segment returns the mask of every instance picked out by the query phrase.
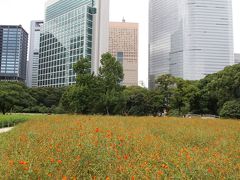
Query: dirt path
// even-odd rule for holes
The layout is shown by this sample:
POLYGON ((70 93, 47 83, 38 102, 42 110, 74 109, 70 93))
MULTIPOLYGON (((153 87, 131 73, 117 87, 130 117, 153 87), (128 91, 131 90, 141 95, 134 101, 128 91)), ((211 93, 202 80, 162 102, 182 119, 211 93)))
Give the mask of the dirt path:
POLYGON ((13 129, 13 127, 8 127, 10 128, 4 128, 0 129, 0 133, 8 132, 9 131, 13 129))

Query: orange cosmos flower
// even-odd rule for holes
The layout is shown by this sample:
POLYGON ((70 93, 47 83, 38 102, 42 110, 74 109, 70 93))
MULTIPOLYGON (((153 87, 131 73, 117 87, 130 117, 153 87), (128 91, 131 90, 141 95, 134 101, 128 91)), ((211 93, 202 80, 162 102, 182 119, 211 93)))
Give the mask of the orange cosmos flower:
POLYGON ((77 161, 80 161, 81 158, 79 154, 76 158, 77 161))
POLYGON ((213 172, 212 168, 208 168, 208 173, 212 173, 213 172))
POLYGON ((60 164, 62 163, 62 160, 60 160, 56 161, 60 164))
POLYGON ((68 177, 64 176, 63 175, 62 180, 67 180, 67 178, 68 177))
POLYGON ((167 169, 168 167, 166 164, 162 164, 162 168, 167 169))
POLYGON ((162 171, 158 171, 157 173, 160 177, 161 176, 164 174, 162 171))
POLYGON ((19 164, 24 165, 26 165, 28 163, 24 161, 19 161, 19 164))
POLYGON ((110 180, 110 176, 109 178, 107 175, 106 180, 110 180))
POLYGON ((52 157, 50 160, 51 163, 54 163, 54 159, 52 157))
POLYGON ((14 161, 12 160, 9 161, 10 166, 13 166, 14 165, 14 161))
POLYGON ((111 138, 112 137, 112 133, 109 129, 107 132, 106 138, 111 138))
POLYGON ((96 128, 95 132, 98 133, 99 132, 99 128, 96 128))
POLYGON ((124 155, 124 159, 127 160, 128 159, 128 155, 124 155))

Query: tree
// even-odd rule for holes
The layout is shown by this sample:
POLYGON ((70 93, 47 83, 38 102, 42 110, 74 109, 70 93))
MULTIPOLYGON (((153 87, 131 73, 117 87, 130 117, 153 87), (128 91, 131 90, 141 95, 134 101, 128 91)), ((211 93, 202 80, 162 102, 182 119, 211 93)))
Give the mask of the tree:
POLYGON ((105 53, 104 55, 103 53, 101 60, 100 59, 101 65, 101 66, 99 69, 99 75, 105 83, 105 88, 109 90, 110 89, 118 89, 122 86, 120 84, 123 80, 124 76, 123 72, 123 68, 120 62, 115 59, 117 58, 113 57, 110 53, 105 53))
POLYGON ((73 112, 86 114, 93 113, 105 112, 107 114, 116 114, 121 112, 124 101, 122 90, 123 89, 120 84, 123 78, 123 70, 121 65, 111 54, 107 53, 102 55, 101 63, 101 67, 99 69, 99 75, 97 78, 91 71, 91 64, 89 58, 81 58, 74 66, 74 71, 77 75, 77 80, 75 85, 69 88, 64 94, 62 100, 62 104, 65 110, 73 112))
POLYGON ((72 85, 74 86, 70 86, 63 95, 62 100, 61 98, 61 103, 65 111, 73 113, 82 113, 86 114, 88 111, 88 103, 89 97, 88 99, 89 93, 88 88, 84 86, 72 85))
POLYGON ((220 112, 220 116, 228 118, 235 118, 240 119, 240 100, 235 100, 231 101, 227 101, 223 106, 223 107, 220 112))
POLYGON ((190 111, 190 104, 192 96, 196 93, 197 93, 196 82, 184 80, 180 78, 175 78, 175 88, 173 88, 172 93, 172 95, 170 101, 171 107, 173 110, 177 110, 179 116, 187 113, 190 111))
POLYGON ((91 96, 91 84, 93 84, 94 75, 92 74, 91 73, 91 64, 89 59, 87 58, 81 58, 73 67, 74 71, 77 75, 76 84, 72 86, 69 87, 63 95, 61 101, 61 103, 63 107, 67 112, 78 113, 88 113, 88 104, 90 101, 89 96, 91 96))
POLYGON ((75 65, 74 63, 73 69, 74 71, 77 75, 76 84, 79 86, 88 86, 93 83, 94 75, 95 74, 91 73, 91 60, 88 58, 81 58, 75 65))
POLYGON ((101 96, 100 93, 102 92, 102 88, 101 79, 98 77, 94 76, 94 75, 91 71, 91 63, 89 59, 87 58, 81 58, 74 66, 74 71, 77 75, 76 84, 68 88, 67 90, 64 94, 61 100, 61 103, 65 111, 75 113, 90 114, 94 113, 98 113, 99 108, 101 99, 100 100, 101 96))
POLYGON ((125 102, 125 113, 129 115, 133 115, 138 116, 145 115, 149 114, 149 107, 150 109, 148 102, 148 90, 144 88, 136 86, 131 86, 133 87, 128 87, 124 90, 125 102))
POLYGON ((165 104, 165 98, 163 94, 158 90, 150 90, 149 92, 148 90, 147 102, 149 103, 147 103, 149 107, 148 106, 149 110, 148 114, 158 115, 164 113, 165 107, 166 107, 165 104))
POLYGON ((99 61, 101 62, 101 66, 99 69, 99 78, 101 79, 102 87, 101 100, 101 104, 102 104, 106 114, 115 114, 116 112, 116 107, 119 103, 123 103, 123 93, 122 95, 123 88, 120 83, 122 82, 124 76, 123 73, 123 68, 119 61, 117 61, 110 53, 106 53, 102 55, 102 59, 99 61))
POLYGON ((30 95, 37 100, 37 105, 44 106, 48 108, 50 108, 54 106, 58 107, 61 98, 66 88, 64 87, 57 87, 59 88, 53 87, 40 87, 38 88, 30 88, 29 91, 30 95))
POLYGON ((159 76, 156 81, 155 84, 156 82, 156 89, 161 92, 164 97, 164 101, 165 107, 163 107, 167 110, 171 109, 170 108, 170 99, 172 95, 173 91, 173 90, 175 87, 175 79, 172 75, 168 74, 160 76, 159 76))
POLYGON ((199 81, 198 86, 199 91, 196 94, 191 100, 191 107, 192 111, 200 113, 214 114, 218 115, 220 111, 225 103, 225 102, 235 100, 240 98, 240 64, 235 65, 227 67, 223 70, 217 73, 206 76, 205 78, 199 81))
POLYGON ((0 82, 0 109, 3 114, 4 114, 13 110, 14 106, 20 106, 24 108, 26 108, 32 106, 36 101, 29 93, 27 89, 24 85, 24 84, 16 82, 0 82))

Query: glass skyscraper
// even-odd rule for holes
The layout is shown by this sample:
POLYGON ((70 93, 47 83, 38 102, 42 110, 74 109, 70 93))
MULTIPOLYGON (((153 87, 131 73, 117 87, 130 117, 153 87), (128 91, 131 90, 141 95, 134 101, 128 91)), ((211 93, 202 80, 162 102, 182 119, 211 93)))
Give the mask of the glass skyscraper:
POLYGON ((28 40, 28 36, 27 32, 23 29, 21 25, 17 26, 11 25, 0 25, 0 80, 15 81, 20 81, 24 82, 26 78, 26 68, 27 56, 28 40))
POLYGON ((240 54, 239 53, 235 53, 234 56, 235 63, 234 61, 235 64, 239 64, 240 62, 240 54))
POLYGON ((109 5, 109 0, 103 2, 95 0, 49 0, 46 4, 45 21, 41 30, 40 43, 39 61, 38 82, 38 86, 52 86, 54 87, 71 85, 75 83, 76 77, 75 73, 73 71, 73 65, 82 57, 89 57, 92 62, 92 72, 98 69, 100 54, 108 51, 108 30, 103 29, 108 29, 109 5))
POLYGON ((150 0, 149 13, 149 87, 154 87, 154 80, 160 75, 165 74, 169 74, 189 80, 198 80, 209 74, 211 74, 223 69, 226 66, 234 64, 233 51, 233 41, 232 18, 232 5, 231 0, 150 0))

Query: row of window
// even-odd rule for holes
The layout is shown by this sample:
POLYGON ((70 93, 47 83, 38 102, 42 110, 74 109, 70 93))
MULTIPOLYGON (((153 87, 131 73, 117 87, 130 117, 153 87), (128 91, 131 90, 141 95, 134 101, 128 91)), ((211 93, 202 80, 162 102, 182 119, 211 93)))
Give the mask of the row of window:
POLYGON ((43 74, 57 72, 65 71, 65 66, 57 66, 55 67, 48 67, 44 69, 39 69, 39 74, 43 74))
POLYGON ((45 75, 39 74, 38 76, 39 80, 50 79, 58 78, 65 77, 65 71, 61 72, 53 73, 43 74, 45 75))
POLYGON ((56 84, 54 85, 58 86, 60 86, 58 85, 63 84, 63 86, 65 82, 65 78, 61 78, 57 79, 45 80, 43 81, 39 80, 38 83, 39 86, 50 85, 56 84))

